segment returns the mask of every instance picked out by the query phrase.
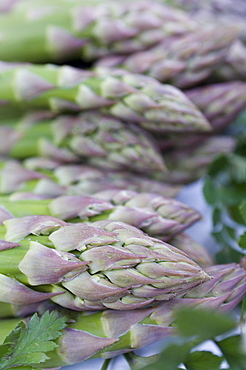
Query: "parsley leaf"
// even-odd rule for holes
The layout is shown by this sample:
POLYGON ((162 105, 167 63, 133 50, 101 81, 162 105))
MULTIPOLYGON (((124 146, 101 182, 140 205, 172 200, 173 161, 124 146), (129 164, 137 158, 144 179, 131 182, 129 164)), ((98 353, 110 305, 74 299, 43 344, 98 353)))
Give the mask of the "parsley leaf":
POLYGON ((36 365, 48 359, 46 353, 52 350, 58 345, 53 341, 61 335, 61 331, 66 325, 67 318, 54 311, 51 313, 47 311, 39 318, 36 312, 32 317, 27 325, 21 320, 14 330, 6 337, 4 342, 0 347, 0 370, 9 370, 13 367, 20 366, 22 367, 18 369, 29 370, 33 369, 31 365, 36 365))
POLYGON ((212 207, 213 223, 213 227, 212 234, 221 247, 216 256, 217 263, 222 263, 239 262, 242 256, 245 255, 246 231, 246 154, 243 149, 246 145, 242 146, 242 138, 233 153, 227 154, 222 154, 215 159, 210 165, 204 182, 203 193, 208 204, 212 207))

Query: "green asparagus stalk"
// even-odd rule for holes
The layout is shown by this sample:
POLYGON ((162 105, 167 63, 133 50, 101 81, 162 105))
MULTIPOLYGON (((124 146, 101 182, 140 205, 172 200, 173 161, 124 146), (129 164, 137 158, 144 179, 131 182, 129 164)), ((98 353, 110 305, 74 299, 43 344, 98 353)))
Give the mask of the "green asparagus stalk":
POLYGON ((157 45, 144 51, 137 52, 127 56, 108 55, 97 62, 96 66, 109 67, 120 67, 135 73, 142 73, 152 77, 162 82, 169 83, 183 89, 196 85, 209 77, 213 70, 221 65, 225 60, 229 49, 233 42, 238 38, 239 32, 237 25, 228 25, 228 27, 220 27, 219 24, 211 24, 186 35, 173 37, 162 41, 157 45))
POLYGON ((129 54, 134 51, 144 49, 171 35, 181 34, 189 32, 198 26, 196 21, 183 11, 176 10, 154 0, 150 8, 148 1, 121 1, 116 3, 112 1, 106 1, 102 2, 97 0, 68 1, 62 0, 49 2, 44 0, 33 3, 26 1, 19 1, 20 6, 15 6, 13 11, 1 14, 0 23, 1 42, 0 59, 7 61, 23 61, 39 63, 50 62, 62 62, 80 57, 85 60, 93 60, 99 56, 114 52, 120 52, 124 54, 129 54))
POLYGON ((136 171, 150 173, 161 172, 165 170, 164 162, 154 141, 148 133, 138 127, 131 124, 126 124, 118 119, 95 112, 85 112, 75 116, 67 115, 62 115, 55 119, 48 119, 42 118, 42 112, 28 114, 18 121, 10 125, 0 125, 0 154, 3 156, 7 155, 11 157, 23 159, 32 156, 43 156, 66 163, 82 162, 108 169, 136 171))
POLYGON ((122 171, 103 170, 92 166, 76 164, 71 164, 61 165, 56 161, 36 157, 34 158, 29 158, 24 165, 16 160, 7 160, 0 163, 0 194, 3 195, 11 194, 19 199, 34 196, 54 197, 62 195, 92 195, 97 192, 108 189, 115 189, 122 190, 127 189, 139 192, 149 192, 156 193, 168 197, 175 197, 181 189, 181 186, 173 185, 128 172, 122 171))
MULTIPOLYGON (((0 319, 4 319, 12 317, 25 317, 41 310, 42 307, 46 308, 50 307, 55 304, 51 301, 47 299, 46 301, 39 302, 31 304, 23 305, 16 305, 8 303, 2 302, 0 302, 0 319)), ((61 308, 58 306, 57 304, 57 308, 61 308)), ((1 320, 0 322, 0 328, 1 326, 1 320)))
MULTIPOLYGON (((101 357, 105 359, 114 357, 121 354, 136 350, 156 342, 161 339, 177 335, 178 333, 175 327, 176 311, 183 307, 198 308, 212 311, 217 310, 224 312, 228 312, 236 307, 245 294, 246 279, 245 270, 242 266, 233 263, 226 265, 215 265, 208 270, 213 273, 214 279, 206 282, 201 285, 202 289, 190 289, 189 296, 185 295, 181 298, 174 298, 167 302, 159 303, 158 305, 148 308, 129 311, 121 311, 105 310, 101 312, 87 314, 79 313, 75 318, 73 314, 73 322, 68 324, 57 341, 58 345, 55 350, 47 354, 50 359, 45 362, 41 367, 46 368, 75 364, 91 358, 101 357)), ((5 337, 16 325, 19 319, 10 319, 0 321, 1 328, 0 341, 2 343, 5 337)), ((46 309, 41 307, 40 310, 42 312, 46 309)))
POLYGON ((115 190, 107 191, 98 193, 93 196, 78 196, 66 195, 51 199, 32 199, 16 200, 5 197, 0 198, 0 217, 1 223, 8 218, 32 215, 47 215, 59 218, 66 221, 87 222, 93 222, 96 220, 108 220, 125 222, 141 229, 150 235, 166 241, 170 239, 175 235, 181 232, 200 219, 201 215, 195 210, 183 203, 171 198, 167 198, 154 193, 138 193, 128 190, 115 190))
POLYGON ((107 220, 97 221, 90 225, 86 224, 71 224, 57 218, 45 215, 35 215, 4 220, 4 226, 0 226, 1 243, 0 278, 0 302, 21 305, 31 304, 51 299, 61 306, 78 310, 101 310, 106 307, 117 310, 134 309, 148 305, 153 302, 167 300, 181 294, 211 278, 202 268, 193 261, 182 251, 162 241, 150 237, 137 228, 121 222, 107 220))
POLYGON ((191 131, 206 131, 210 129, 209 123, 195 106, 180 90, 170 85, 164 85, 149 77, 131 73, 121 70, 98 69, 94 71, 82 70, 67 66, 43 65, 29 65, 1 62, 0 67, 0 102, 3 106, 10 105, 17 108, 32 109, 50 109, 56 112, 69 111, 82 111, 97 108, 102 108, 104 113, 110 114, 124 120, 134 122, 147 129, 159 132, 172 131, 176 132, 191 131))
POLYGON ((214 136, 209 137, 201 143, 193 147, 185 147, 184 149, 169 151, 171 152, 163 155, 168 169, 168 176, 162 174, 162 179, 168 183, 179 184, 188 184, 201 178, 206 172, 206 170, 213 159, 218 155, 222 153, 231 153, 235 147, 237 141, 231 136, 214 135, 214 136))

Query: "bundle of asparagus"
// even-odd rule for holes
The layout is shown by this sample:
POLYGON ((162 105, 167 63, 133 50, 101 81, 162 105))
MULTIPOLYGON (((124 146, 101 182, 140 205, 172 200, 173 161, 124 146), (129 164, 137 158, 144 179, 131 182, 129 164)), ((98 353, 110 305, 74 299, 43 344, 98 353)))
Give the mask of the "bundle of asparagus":
MULTIPOLYGON (((13 119, 9 124, 4 120, 5 125, 0 125, 0 151, 2 155, 23 158, 38 155, 42 155, 65 163, 83 160, 89 163, 105 168, 136 170, 155 173, 164 169, 164 162, 157 150, 175 148, 180 150, 180 146, 190 146, 207 140, 207 134, 187 135, 172 136, 161 138, 155 135, 154 140, 157 145, 153 144, 152 136, 145 131, 129 124, 125 124, 118 119, 95 112, 82 113, 76 116, 64 115, 52 120, 49 112, 37 112, 27 114, 18 119, 13 119)), ((246 107, 246 84, 239 81, 217 84, 187 90, 186 94, 201 110, 211 124, 212 128, 210 135, 222 130, 234 120, 246 107)), ((11 189, 8 184, 6 189, 11 189)))
POLYGON ((37 0, 34 5, 25 0, 5 0, 0 10, 0 112, 1 116, 0 139, 1 168, 0 175, 0 210, 0 343, 7 336, 0 350, 0 368, 5 370, 24 365, 40 368, 39 361, 23 363, 13 362, 8 348, 20 332, 23 339, 35 325, 36 315, 31 319, 27 316, 33 313, 40 315, 40 320, 47 318, 50 311, 68 315, 61 336, 55 333, 57 347, 53 346, 41 360, 43 369, 78 363, 92 357, 111 358, 173 335, 178 335, 175 326, 175 312, 181 307, 200 307, 228 312, 240 304, 246 292, 245 258, 240 264, 214 265, 214 259, 206 249, 183 232, 202 216, 194 209, 174 199, 182 185, 199 178, 217 153, 233 151, 235 138, 218 135, 246 106, 245 84, 240 81, 194 88, 185 92, 180 90, 204 81, 208 83, 222 66, 221 75, 227 73, 229 62, 242 80, 239 58, 230 59, 241 34, 239 28, 230 22, 223 28, 218 28, 211 17, 205 27, 203 19, 157 2, 140 1, 60 0, 37 0), (84 70, 67 65, 25 64, 20 62, 61 62, 81 57, 84 66, 102 57, 97 67, 84 70), (26 318, 12 334, 7 335, 19 320, 18 315, 26 318), (164 137, 164 147, 173 149, 162 154, 160 141, 164 137), (13 315, 18 318, 5 320, 13 315))

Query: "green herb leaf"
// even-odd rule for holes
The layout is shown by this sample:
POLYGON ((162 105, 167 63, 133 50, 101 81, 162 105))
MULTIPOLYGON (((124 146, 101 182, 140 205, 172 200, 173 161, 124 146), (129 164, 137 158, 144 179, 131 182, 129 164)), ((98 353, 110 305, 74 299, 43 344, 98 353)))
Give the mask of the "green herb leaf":
POLYGON ((50 313, 47 311, 39 318, 37 314, 33 314, 29 322, 27 327, 23 321, 20 321, 16 328, 6 337, 2 346, 0 346, 0 370, 6 370, 18 366, 27 366, 29 370, 31 367, 27 365, 36 365, 48 359, 46 353, 52 350, 57 346, 53 340, 57 338, 61 335, 61 331, 66 325, 67 318, 65 316, 61 316, 58 312, 54 311, 50 313))
POLYGON ((222 171, 224 171, 228 169, 229 163, 228 157, 226 154, 223 154, 219 155, 213 160, 208 169, 208 175, 213 176, 213 177, 217 175, 222 171))
POLYGON ((190 353, 186 362, 185 363, 187 370, 207 370, 208 368, 208 363, 209 365, 209 370, 218 370, 220 369, 220 365, 223 360, 223 358, 216 355, 208 351, 196 351, 190 353))
POLYGON ((231 336, 225 339, 220 341, 216 341, 216 343, 224 355, 228 363, 232 366, 233 370, 241 370, 246 368, 246 356, 245 349, 243 349, 242 338, 241 336, 237 335, 235 336, 231 336))
POLYGON ((242 182, 246 182, 246 158, 242 156, 238 155, 235 154, 230 157, 230 162, 231 160, 230 166, 230 170, 232 178, 237 182, 242 183, 242 182))
POLYGON ((241 235, 239 239, 238 243, 241 248, 246 249, 246 232, 243 232, 245 233, 241 235))
MULTIPOLYGON (((144 358, 142 364, 144 370, 179 370, 181 364, 184 364, 188 370, 220 370, 220 365, 226 358, 222 352, 222 357, 214 355, 212 352, 206 351, 198 351, 196 346, 207 340, 212 340, 219 335, 225 335, 231 330, 235 328, 237 324, 231 316, 218 312, 194 308, 182 308, 176 312, 175 326, 179 335, 176 339, 174 337, 171 343, 165 347, 165 348, 157 358, 157 361, 144 366, 144 358)), ((131 370, 138 370, 138 367, 132 366, 131 370)), ((142 363, 138 360, 140 365, 142 363)))
POLYGON ((160 356, 159 354, 146 357, 139 356, 131 352, 128 353, 124 355, 124 356, 131 370, 140 370, 145 369, 149 366, 157 363, 160 356))
POLYGON ((240 204, 239 211, 240 209, 240 213, 242 217, 242 218, 246 225, 246 200, 245 200, 240 204))
POLYGON ((146 370, 178 370, 180 364, 185 362, 194 344, 190 341, 189 342, 181 343, 174 343, 169 345, 163 350, 159 359, 156 363, 147 366, 142 369, 146 370))
POLYGON ((229 316, 221 313, 215 312, 208 310, 185 308, 178 311, 175 323, 177 325, 177 329, 180 334, 185 337, 198 336, 201 341, 205 341, 235 328, 236 324, 233 319, 229 316))
POLYGON ((217 189, 214 183, 211 178, 207 177, 204 182, 203 190, 204 196, 208 204, 212 205, 216 204, 217 200, 218 200, 217 193, 217 189))
POLYGON ((234 153, 227 154, 223 154, 216 158, 210 165, 205 178, 203 190, 204 196, 207 202, 212 208, 212 219, 213 225, 212 234, 218 243, 220 248, 215 256, 217 263, 227 263, 234 262, 238 263, 243 255, 245 255, 245 236, 240 236, 244 230, 242 231, 242 225, 246 225, 246 150, 244 150, 246 145, 246 138, 239 137, 237 148, 234 153))

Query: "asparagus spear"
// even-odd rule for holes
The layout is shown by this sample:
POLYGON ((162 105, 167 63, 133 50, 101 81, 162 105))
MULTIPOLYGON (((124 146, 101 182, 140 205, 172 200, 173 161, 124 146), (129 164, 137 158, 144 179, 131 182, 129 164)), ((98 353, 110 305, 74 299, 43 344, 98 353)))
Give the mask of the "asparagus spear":
POLYGON ((195 106, 180 90, 170 85, 164 85, 149 77, 130 73, 122 70, 97 69, 96 71, 81 70, 67 66, 43 65, 29 65, 1 62, 0 67, 0 102, 3 106, 10 105, 24 109, 50 109, 56 112, 69 111, 82 111, 102 107, 104 112, 125 120, 134 122, 150 130, 159 132, 166 131, 180 132, 185 131, 206 131, 210 129, 209 123, 195 106))
MULTIPOLYGON (((9 199, 14 201, 18 200, 47 198, 64 194, 89 195, 97 193, 103 195, 105 190, 114 192, 127 189, 129 194, 129 190, 134 190, 135 199, 137 195, 136 191, 146 192, 151 189, 153 193, 165 196, 165 199, 176 196, 181 187, 170 185, 125 173, 109 172, 105 173, 105 171, 91 167, 75 165, 59 166, 54 172, 50 171, 49 178, 47 169, 45 173, 26 169, 16 162, 5 162, 2 170, 0 174, 0 192, 6 193, 17 190, 17 192, 12 193, 9 199), (61 184, 54 182, 52 174, 56 176, 56 180, 61 184), (30 190, 28 192, 23 190, 30 190)), ((212 258, 204 248, 187 236, 181 235, 171 239, 170 243, 182 250, 201 266, 205 267, 212 263, 212 258)), ((142 215, 143 222, 148 213, 138 204, 138 208, 142 215)), ((129 206, 126 202, 125 206, 130 210, 129 206)), ((138 226, 142 225, 139 218, 138 226)), ((118 203, 115 208, 116 214, 118 203)), ((150 212, 148 217, 152 218, 150 212)), ((170 212, 168 217, 172 217, 170 212)), ((151 206, 151 203, 146 206, 151 206)), ((137 210, 135 209, 135 215, 137 210)))
MULTIPOLYGON (((184 294, 182 298, 175 298, 152 307, 143 309, 138 309, 130 311, 121 311, 105 310, 101 312, 88 314, 80 313, 76 316, 72 315, 73 322, 69 323, 58 340, 56 349, 47 354, 50 358, 41 366, 48 368, 78 363, 92 357, 112 358, 118 355, 138 349, 156 342, 161 339, 178 334, 175 325, 176 313, 181 307, 200 308, 207 310, 218 310, 224 312, 229 312, 238 304, 245 294, 246 279, 245 270, 242 266, 233 263, 225 265, 216 265, 207 269, 213 273, 214 279, 204 283, 196 289, 191 289, 188 296, 184 294)), ((15 327, 19 319, 1 320, 1 325, 0 342, 2 342, 7 334, 15 327)), ((43 312, 46 308, 41 306, 39 312, 43 312)))
MULTIPOLYGON (((173 237, 169 240, 170 234, 177 232, 178 223, 182 221, 178 217, 178 212, 183 211, 177 209, 180 203, 175 201, 172 205, 171 199, 162 198, 163 202, 166 201, 166 211, 164 214, 164 202, 160 209, 155 201, 150 213, 151 201, 149 192, 141 195, 134 192, 130 192, 127 183, 125 189, 110 188, 106 186, 99 192, 95 194, 96 199, 91 198, 91 208, 101 198, 107 194, 107 200, 113 204, 115 208, 111 208, 111 204, 108 204, 108 210, 104 213, 101 209, 100 217, 116 218, 120 220, 124 220, 128 223, 135 225, 152 235, 157 236, 163 240, 168 240, 169 243, 182 250, 192 258, 197 263, 202 267, 206 267, 213 264, 213 259, 207 250, 189 237, 183 234, 179 234, 173 237), (122 193, 126 194, 126 187, 128 190, 128 197, 131 193, 132 198, 119 203, 119 195, 122 193), (162 234, 156 234, 157 222, 160 225, 162 234), (140 202, 141 198, 145 200, 145 204, 147 208, 140 202), (160 214, 163 220, 160 224, 160 214), (115 196, 109 198, 110 193, 115 196), (177 222, 175 227, 174 217, 177 222), (132 207, 132 201, 134 201, 134 207, 132 207), (145 223, 149 223, 148 227, 145 223)), ((25 203, 31 205, 30 200, 38 200, 46 198, 48 194, 40 196, 34 193, 18 192, 12 194, 9 199, 10 203, 12 200, 17 206, 21 206, 25 203)), ((8 206, 9 202, 0 197, 0 204, 3 202, 2 209, 0 205, 0 212, 2 222, 5 217, 10 217, 10 212, 8 212, 8 206)), ((54 184, 51 186, 50 182, 46 182, 45 177, 39 181, 45 181, 45 184, 38 184, 38 189, 42 189, 45 194, 45 189, 54 190, 54 184)), ((42 202, 34 202, 34 211, 39 208, 43 209, 43 213, 47 211, 45 207, 46 201, 42 202), (41 206, 43 202, 43 208, 41 206)), ((195 222, 195 214, 185 219, 185 212, 182 219, 188 224, 185 228, 189 227, 191 223, 195 222)), ((75 199, 73 197, 69 197, 67 201, 75 199)), ((152 200, 159 198, 152 195, 152 200)), ((179 225, 182 229, 185 225, 179 225)), ((150 183, 146 184, 149 188, 150 183)), ((105 201, 105 209, 107 204, 105 201)), ((63 176, 64 180, 67 178, 63 176)), ((52 214, 51 210, 48 211, 52 214)), ((89 199, 85 197, 84 199, 89 199)), ((199 217, 197 213, 197 218, 199 217)))
POLYGON ((226 27, 222 27, 218 24, 205 26, 186 35, 173 37, 162 41, 157 45, 144 51, 133 53, 129 56, 109 55, 103 58, 96 63, 97 66, 108 67, 120 67, 135 73, 142 73, 155 78, 162 82, 169 83, 183 89, 188 88, 199 83, 209 77, 213 70, 224 62, 229 49, 233 42, 238 38, 239 32, 237 25, 229 25, 226 27))
POLYGON ((211 132, 206 134, 195 134, 191 135, 181 134, 179 136, 170 134, 162 137, 155 135, 153 135, 161 151, 164 152, 171 149, 180 150, 180 147, 193 148, 201 144, 208 139, 208 135, 220 134, 243 112, 246 107, 246 83, 239 81, 230 81, 232 82, 215 83, 190 89, 185 92, 189 99, 199 108, 210 123, 212 128, 211 132))
POLYGON ((234 14, 242 17, 246 15, 246 5, 244 0, 237 0, 236 4, 233 0, 225 0, 227 1, 219 0, 205 0, 202 2, 198 2, 195 0, 162 0, 162 2, 170 4, 179 6, 183 9, 191 11, 196 11, 203 10, 209 11, 213 14, 218 15, 220 14, 225 15, 229 15, 229 16, 234 14))
POLYGON ((191 101, 199 108, 211 124, 214 132, 224 129, 238 117, 241 112, 246 108, 246 82, 236 81, 229 82, 217 83, 201 87, 197 87, 186 91, 186 94, 191 101))
POLYGON ((197 180, 204 175, 208 166, 215 157, 221 153, 231 153, 235 147, 236 141, 232 136, 216 135, 209 137, 201 143, 193 147, 185 147, 184 149, 169 151, 164 157, 168 170, 168 176, 162 174, 162 179, 167 182, 175 184, 188 184, 197 180))
POLYGON ((246 80, 246 45, 240 40, 238 40, 233 43, 229 49, 224 62, 219 68, 215 68, 209 79, 211 81, 218 81, 218 82, 238 80, 246 80))
POLYGON ((105 220, 95 222, 91 225, 85 224, 70 224, 57 218, 45 215, 35 215, 4 220, 4 226, 0 226, 1 243, 0 278, 0 301, 17 305, 30 304, 46 300, 52 299, 61 306, 78 310, 100 310, 106 307, 119 310, 126 309, 134 309, 148 305, 155 301, 167 300, 179 294, 185 293, 190 289, 211 278, 203 269, 188 257, 185 253, 174 247, 157 239, 151 238, 140 230, 122 222, 105 220))
POLYGON ((171 8, 154 0, 150 8, 148 1, 121 1, 116 3, 112 1, 106 1, 102 2, 97 0, 83 1, 47 1, 43 0, 32 3, 25 1, 19 1, 20 5, 14 7, 13 11, 1 15, 0 22, 1 43, 0 54, 0 59, 7 61, 25 61, 38 63, 49 62, 61 62, 81 57, 85 60, 90 60, 110 52, 120 52, 128 54, 136 50, 142 50, 171 35, 187 33, 197 27, 197 22, 185 12, 171 8))
POLYGON ((181 202, 152 193, 138 193, 128 190, 117 190, 116 193, 112 191, 114 198, 108 193, 98 193, 97 196, 74 196, 66 195, 58 197, 54 199, 35 199, 13 200, 4 197, 0 198, 0 218, 1 222, 12 217, 32 215, 48 215, 69 221, 74 219, 78 222, 93 222, 98 219, 103 220, 123 221, 139 228, 151 235, 162 239, 166 241, 170 239, 175 235, 181 232, 200 219, 201 215, 195 210, 181 202))
POLYGON ((60 165, 58 161, 48 160, 45 158, 31 158, 26 161, 26 166, 17 161, 9 160, 0 162, 0 194, 2 195, 14 193, 14 199, 30 197, 30 194, 47 197, 54 197, 62 195, 91 195, 102 190, 111 189, 115 189, 122 190, 126 189, 133 190, 137 192, 149 192, 156 193, 168 197, 176 197, 182 186, 172 185, 128 172, 105 170, 90 166, 75 164, 60 165))
MULTIPOLYGON (((80 165, 63 165, 57 167, 54 172, 59 184, 65 186, 71 186, 71 191, 73 191, 77 194, 81 193, 90 194, 109 189, 117 189, 122 190, 127 189, 139 192, 148 192, 150 191, 166 197, 175 197, 181 189, 181 187, 176 185, 170 185, 162 181, 158 181, 153 179, 125 172, 113 171, 105 171, 89 166, 91 167, 80 165)), ((29 160, 26 165, 30 165, 29 160)), ((31 164, 33 164, 33 160, 31 164)))
POLYGON ((209 252, 207 248, 200 244, 196 241, 191 238, 190 236, 183 233, 180 233, 170 240, 169 243, 179 249, 180 249, 188 255, 190 256, 190 258, 204 268, 214 265, 214 259, 210 252, 209 252))
POLYGON ((225 68, 222 68, 221 74, 221 78, 233 80, 236 79, 246 80, 246 66, 245 68, 246 60, 246 45, 242 42, 239 39, 236 43, 235 41, 230 48, 226 58, 226 64, 225 68))
POLYGON ((62 115, 55 119, 48 119, 42 118, 42 112, 28 114, 18 121, 12 124, 0 126, 0 154, 22 159, 31 156, 44 156, 53 159, 57 159, 62 162, 69 163, 83 162, 107 169, 137 171, 149 173, 161 172, 165 170, 164 162, 154 141, 148 133, 138 127, 131 124, 126 124, 116 118, 101 114, 93 111, 94 112, 85 112, 75 116, 69 115, 62 115))

